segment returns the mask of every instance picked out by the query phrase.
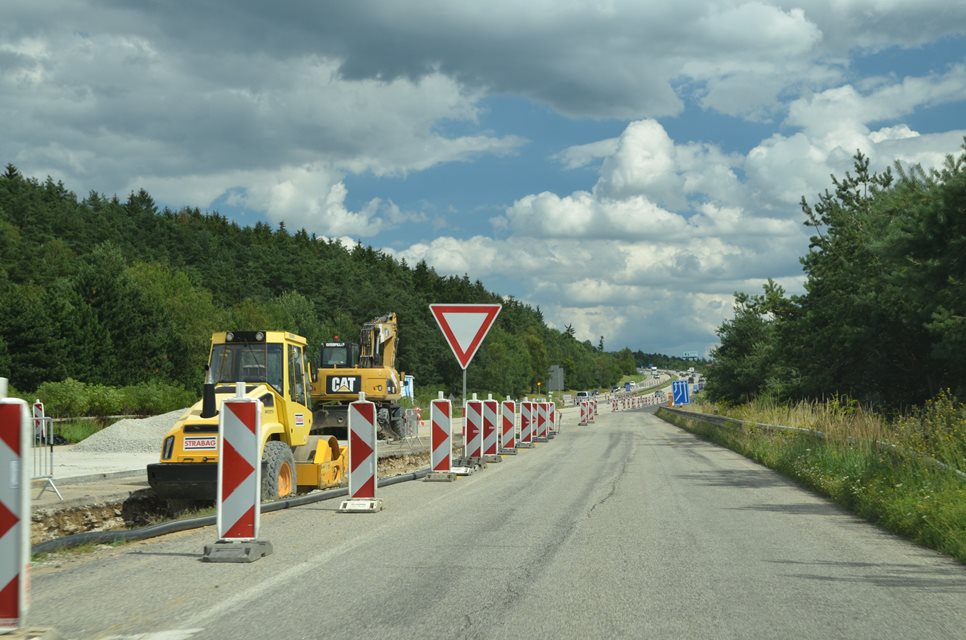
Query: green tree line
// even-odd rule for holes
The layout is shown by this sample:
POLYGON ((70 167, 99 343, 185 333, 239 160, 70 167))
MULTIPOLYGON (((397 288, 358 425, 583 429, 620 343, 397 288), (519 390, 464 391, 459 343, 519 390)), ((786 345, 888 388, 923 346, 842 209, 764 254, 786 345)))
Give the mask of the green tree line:
POLYGON ((502 303, 503 309, 467 374, 470 388, 512 395, 528 394, 544 383, 550 364, 563 365, 570 388, 605 387, 634 370, 628 351, 608 354, 574 338, 572 331, 559 331, 547 326, 539 309, 493 293, 465 276, 441 276, 422 261, 414 266, 367 246, 348 248, 337 242, 320 239, 302 229, 292 233, 282 224, 274 230, 263 222, 244 228, 216 212, 203 213, 196 208, 160 209, 147 191, 132 192, 125 201, 91 192, 81 200, 58 181, 27 178, 11 164, 0 177, 0 374, 9 378, 13 387, 29 393, 44 383, 71 379, 86 383, 122 387, 155 381, 196 389, 201 386, 211 332, 229 329, 284 329, 304 335, 315 350, 334 335, 356 340, 363 322, 393 310, 399 315, 400 329, 398 368, 415 376, 417 385, 460 392, 462 372, 428 310, 431 303, 502 303))
POLYGON ((800 259, 806 278, 803 295, 790 295, 769 279, 760 295, 735 294, 734 317, 717 329, 720 341, 706 379, 710 398, 738 403, 765 396, 781 400, 813 399, 846 396, 867 404, 888 409, 918 406, 947 388, 962 398, 966 392, 966 143, 963 154, 947 156, 944 167, 926 172, 920 166, 905 170, 900 164, 880 174, 870 171, 868 158, 857 152, 853 170, 842 178, 832 177, 832 185, 812 204, 802 197, 803 223, 813 230, 808 253, 800 259))

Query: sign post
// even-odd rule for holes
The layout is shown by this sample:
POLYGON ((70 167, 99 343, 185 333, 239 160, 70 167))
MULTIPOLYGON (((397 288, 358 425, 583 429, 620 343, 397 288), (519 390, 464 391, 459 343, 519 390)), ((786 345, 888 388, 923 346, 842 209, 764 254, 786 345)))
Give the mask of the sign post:
POLYGON ((430 309, 434 317, 463 371, 462 400, 466 403, 466 370, 493 324, 503 305, 497 304, 431 304, 430 309))

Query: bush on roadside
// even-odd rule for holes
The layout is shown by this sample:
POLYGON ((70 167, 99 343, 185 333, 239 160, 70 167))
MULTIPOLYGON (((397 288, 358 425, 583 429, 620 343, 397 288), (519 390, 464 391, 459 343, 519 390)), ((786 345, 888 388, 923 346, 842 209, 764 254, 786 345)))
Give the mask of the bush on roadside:
POLYGON ((197 399, 197 392, 187 390, 177 385, 163 382, 150 382, 125 387, 121 389, 125 405, 124 413, 135 413, 141 415, 156 415, 192 405, 197 399))
POLYGON ((87 385, 88 409, 88 415, 99 416, 103 416, 118 415, 122 413, 123 399, 122 393, 118 388, 105 386, 100 384, 87 385))
POLYGON ((948 391, 944 391, 928 402, 924 407, 915 409, 911 414, 896 421, 891 437, 899 447, 932 457, 961 471, 966 472, 966 403, 958 402, 948 391))
POLYGON ((54 417, 76 417, 89 415, 89 394, 87 390, 88 384, 67 377, 67 379, 59 382, 45 382, 38 387, 35 396, 44 403, 46 415, 54 417))
POLYGON ((112 415, 156 415, 188 406, 196 400, 196 394, 179 386, 162 382, 149 382, 120 388, 82 382, 69 378, 63 381, 42 383, 32 397, 39 398, 45 405, 45 411, 48 416, 59 418, 82 417, 102 417, 112 415))

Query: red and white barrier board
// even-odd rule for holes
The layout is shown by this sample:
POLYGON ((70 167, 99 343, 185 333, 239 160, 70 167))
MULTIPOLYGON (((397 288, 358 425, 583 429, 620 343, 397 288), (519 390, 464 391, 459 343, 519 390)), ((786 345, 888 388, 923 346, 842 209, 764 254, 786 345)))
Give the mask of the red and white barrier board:
POLYGON ((496 461, 498 457, 499 451, 497 420, 499 405, 498 400, 488 399, 483 402, 483 455, 487 457, 487 461, 496 461))
POLYGON ((33 416, 34 438, 34 442, 39 443, 46 443, 47 441, 45 414, 44 404, 38 399, 33 404, 32 414, 33 416))
POLYGON ((439 397, 431 402, 430 407, 431 442, 430 471, 425 480, 429 482, 451 482, 455 480, 457 475, 469 475, 473 470, 460 466, 454 466, 452 455, 453 451, 452 438, 451 418, 452 402, 443 398, 443 392, 439 392, 439 397))
POLYGON ((592 398, 589 402, 589 422, 595 423, 596 419, 597 411, 597 401, 592 398))
POLYGON ((0 485, 0 629, 6 631, 20 628, 28 607, 29 562, 30 546, 30 497, 29 492, 30 472, 28 463, 31 444, 30 422, 26 403, 18 399, 7 399, 2 397, 6 392, 5 387, 0 397, 0 467, 3 471, 4 478, 0 485))
POLYGON ((450 473, 452 456, 451 419, 451 401, 443 399, 432 400, 430 408, 431 426, 431 472, 450 473))
POLYGON ((364 394, 360 392, 360 399, 349 404, 348 416, 349 442, 349 499, 341 502, 339 512, 371 512, 380 511, 383 506, 382 500, 377 498, 378 481, 377 474, 377 421, 375 404, 364 399, 364 394))
POLYGON ((217 528, 220 541, 246 541, 257 539, 260 521, 260 498, 261 476, 260 452, 261 440, 261 400, 246 398, 231 398, 224 401, 219 420, 219 447, 217 503, 217 528))
POLYGON ((547 403, 543 402, 537 402, 533 404, 536 417, 535 438, 538 441, 547 441, 547 424, 548 416, 547 403))
POLYGON ((502 421, 501 440, 501 450, 510 451, 515 451, 516 447, 516 403, 511 400, 506 400, 501 403, 501 417, 502 421))
POLYGON ((529 401, 524 401, 520 403, 521 408, 520 427, 520 439, 521 443, 524 447, 528 447, 532 446, 533 428, 533 403, 529 401))
POLYGON ((558 432, 558 428, 556 408, 556 403, 550 402, 548 405, 548 428, 550 433, 554 435, 558 432))
POLYGON ((581 426, 584 426, 588 424, 588 420, 589 404, 587 400, 581 400, 579 403, 579 420, 578 424, 581 426))
POLYGON ((483 437, 482 433, 483 407, 483 401, 474 399, 466 401, 465 405, 464 450, 464 457, 478 459, 482 458, 483 437))

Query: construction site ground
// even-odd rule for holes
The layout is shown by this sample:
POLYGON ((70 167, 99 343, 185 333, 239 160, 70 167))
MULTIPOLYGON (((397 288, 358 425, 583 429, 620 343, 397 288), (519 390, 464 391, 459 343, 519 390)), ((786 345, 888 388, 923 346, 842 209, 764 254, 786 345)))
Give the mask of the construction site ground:
MULTIPOLYGON (((147 482, 147 465, 159 461, 158 447, 164 434, 182 412, 176 412, 140 419, 122 420, 105 428, 78 445, 63 445, 33 451, 34 455, 50 456, 43 467, 49 478, 32 481, 31 491, 31 542, 35 544, 78 533, 136 528, 169 520, 183 515, 187 505, 175 505, 154 496, 147 482)), ((415 437, 391 442, 380 440, 377 447, 379 477, 384 478, 429 468, 430 425, 424 420, 419 425, 415 437)), ((463 447, 462 418, 455 418, 452 423, 454 456, 458 456, 463 447)), ((557 407, 561 416, 576 413, 575 407, 557 407)))
MULTIPOLYGON (((168 503, 155 497, 148 484, 146 470, 147 465, 158 461, 158 453, 134 453, 130 452, 100 453, 74 451, 74 446, 54 446, 52 479, 48 480, 33 480, 31 489, 32 544, 82 532, 111 530, 143 526, 175 517, 168 503)), ((429 464, 429 439, 427 435, 389 443, 380 440, 378 447, 378 477, 387 477, 426 468, 429 464)), ((462 447, 462 436, 454 436, 454 448, 462 447)))

